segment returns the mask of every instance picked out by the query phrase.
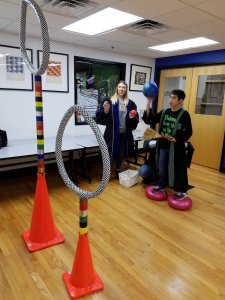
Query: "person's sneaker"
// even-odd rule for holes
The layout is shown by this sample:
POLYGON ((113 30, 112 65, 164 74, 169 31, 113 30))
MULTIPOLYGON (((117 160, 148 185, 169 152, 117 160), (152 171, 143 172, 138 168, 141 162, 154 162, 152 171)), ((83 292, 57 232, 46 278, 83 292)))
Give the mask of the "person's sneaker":
POLYGON ((157 186, 156 186, 154 187, 153 187, 151 191, 154 193, 164 192, 164 190, 157 186))
POLYGON ((187 193, 183 193, 177 192, 175 196, 174 197, 175 200, 181 200, 185 199, 188 195, 187 193))
POLYGON ((166 198, 167 200, 167 195, 164 189, 161 188, 157 186, 156 186, 151 189, 151 190, 153 194, 157 194, 162 193, 165 200, 166 198))

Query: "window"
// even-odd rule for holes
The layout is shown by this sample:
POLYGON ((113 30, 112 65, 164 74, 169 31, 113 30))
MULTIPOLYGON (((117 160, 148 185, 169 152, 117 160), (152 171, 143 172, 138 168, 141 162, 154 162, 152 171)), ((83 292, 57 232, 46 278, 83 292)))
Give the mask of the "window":
POLYGON ((200 75, 198 81, 198 89, 196 102, 195 111, 196 114, 215 115, 221 116, 222 114, 225 86, 225 75, 200 75))

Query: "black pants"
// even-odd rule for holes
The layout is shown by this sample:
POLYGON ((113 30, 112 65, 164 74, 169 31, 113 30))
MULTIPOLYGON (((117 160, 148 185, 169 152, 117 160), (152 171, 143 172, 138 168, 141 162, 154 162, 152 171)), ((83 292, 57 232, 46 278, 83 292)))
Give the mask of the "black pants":
POLYGON ((126 155, 127 139, 126 132, 122 133, 120 133, 119 136, 119 146, 120 150, 116 158, 115 157, 116 165, 116 169, 119 170, 120 170, 124 159, 126 155))

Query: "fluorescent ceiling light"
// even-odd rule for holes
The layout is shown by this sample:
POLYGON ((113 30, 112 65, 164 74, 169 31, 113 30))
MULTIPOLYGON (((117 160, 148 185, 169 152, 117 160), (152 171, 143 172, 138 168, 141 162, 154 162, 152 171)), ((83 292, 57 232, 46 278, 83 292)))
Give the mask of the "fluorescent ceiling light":
POLYGON ((122 11, 115 9, 109 7, 105 9, 87 17, 78 21, 67 26, 62 28, 63 30, 67 30, 72 31, 78 33, 90 35, 94 35, 114 29, 130 23, 132 23, 140 20, 144 18, 142 18, 122 11))
POLYGON ((219 42, 202 37, 198 37, 200 38, 195 38, 187 40, 171 43, 164 44, 156 46, 150 47, 147 48, 160 51, 167 52, 180 50, 193 48, 211 45, 219 43, 219 42))

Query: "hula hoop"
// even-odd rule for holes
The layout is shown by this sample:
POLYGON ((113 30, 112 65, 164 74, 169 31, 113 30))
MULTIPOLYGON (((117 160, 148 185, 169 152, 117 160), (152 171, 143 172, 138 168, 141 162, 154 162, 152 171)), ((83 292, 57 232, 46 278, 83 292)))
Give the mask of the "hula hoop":
POLYGON ((74 105, 67 111, 63 117, 59 126, 56 138, 56 149, 55 147, 56 161, 58 166, 59 172, 64 182, 69 189, 73 191, 82 198, 85 199, 93 198, 100 194, 104 190, 108 183, 110 176, 110 159, 108 149, 103 136, 95 121, 88 114, 81 106, 74 105), (97 139, 100 149, 102 156, 103 166, 103 170, 102 179, 97 189, 93 191, 89 192, 81 189, 72 182, 69 177, 65 169, 62 156, 62 139, 65 128, 68 122, 71 117, 75 112, 82 114, 85 120, 91 128, 95 135, 97 139))
POLYGON ((40 8, 36 3, 35 1, 31 0, 22 0, 21 3, 20 27, 20 47, 22 56, 27 66, 33 75, 40 75, 44 74, 44 73, 47 68, 49 62, 50 50, 50 45, 48 29, 47 23, 43 14, 40 8), (39 70, 35 68, 30 60, 26 51, 26 22, 27 4, 29 4, 35 12, 38 18, 39 22, 41 26, 42 39, 43 43, 42 50, 43 56, 42 54, 42 59, 39 70))

